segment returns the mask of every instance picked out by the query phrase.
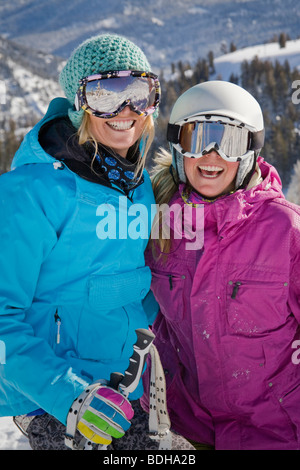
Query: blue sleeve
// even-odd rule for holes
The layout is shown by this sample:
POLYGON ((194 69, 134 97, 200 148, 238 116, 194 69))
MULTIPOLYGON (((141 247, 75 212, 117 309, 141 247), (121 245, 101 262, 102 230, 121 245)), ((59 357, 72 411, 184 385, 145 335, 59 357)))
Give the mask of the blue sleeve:
POLYGON ((146 296, 143 300, 143 307, 147 315, 149 325, 152 325, 156 317, 159 310, 159 306, 156 300, 152 291, 150 290, 146 296))
POLYGON ((26 321, 26 311, 31 306, 39 276, 42 263, 54 247, 57 240, 56 231, 47 217, 31 186, 35 184, 33 180, 19 180, 11 174, 0 177, 0 312, 0 340, 5 344, 6 352, 6 362, 0 368, 2 379, 24 396, 64 423, 69 409, 73 401, 84 389, 88 385, 79 375, 74 372, 64 360, 56 356, 47 341, 35 335, 32 325, 26 321))

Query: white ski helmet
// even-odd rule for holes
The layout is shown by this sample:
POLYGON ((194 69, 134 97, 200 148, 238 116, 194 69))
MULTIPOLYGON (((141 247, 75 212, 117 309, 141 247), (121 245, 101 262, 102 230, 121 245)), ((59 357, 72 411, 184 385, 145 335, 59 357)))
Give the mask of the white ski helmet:
MULTIPOLYGON (((192 87, 180 96, 173 107, 169 120, 167 136, 173 158, 172 165, 177 173, 180 180, 186 183, 186 178, 184 170, 184 157, 199 158, 210 150, 215 149, 225 159, 229 161, 240 161, 236 179, 236 189, 245 186, 248 182, 255 167, 257 157, 264 143, 264 126, 262 110, 259 104, 251 94, 241 87, 230 82, 216 80, 201 83, 192 87), (228 145, 228 133, 224 152, 222 152, 220 143, 215 141, 204 149, 199 147, 196 153, 195 149, 183 149, 180 144, 180 134, 184 124, 197 122, 219 123, 230 128, 231 145, 228 145), (226 148, 232 150, 234 146, 232 136, 234 128, 242 129, 248 136, 248 146, 241 155, 237 154, 232 157, 226 152, 226 148)), ((195 131, 197 139, 202 138, 203 129, 195 131)))

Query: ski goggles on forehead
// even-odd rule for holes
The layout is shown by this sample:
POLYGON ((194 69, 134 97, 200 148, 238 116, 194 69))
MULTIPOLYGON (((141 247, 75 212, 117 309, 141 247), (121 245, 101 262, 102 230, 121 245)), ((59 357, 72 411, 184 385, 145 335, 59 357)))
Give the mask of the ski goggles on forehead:
POLYGON ((167 137, 168 141, 172 143, 175 149, 179 151, 184 156, 192 158, 199 158, 213 150, 217 151, 222 158, 228 161, 235 162, 242 160, 248 157, 250 152, 262 148, 264 140, 264 131, 254 132, 241 123, 225 122, 220 118, 206 120, 201 121, 199 116, 199 119, 184 123, 180 125, 172 124, 168 124, 168 133, 167 137))
POLYGON ((136 71, 127 70, 102 73, 89 76, 80 81, 80 86, 77 92, 75 100, 75 106, 76 110, 82 109, 89 113, 99 117, 108 119, 117 116, 127 105, 139 115, 147 115, 151 114, 157 109, 160 99, 160 84, 157 75, 150 72, 136 71))

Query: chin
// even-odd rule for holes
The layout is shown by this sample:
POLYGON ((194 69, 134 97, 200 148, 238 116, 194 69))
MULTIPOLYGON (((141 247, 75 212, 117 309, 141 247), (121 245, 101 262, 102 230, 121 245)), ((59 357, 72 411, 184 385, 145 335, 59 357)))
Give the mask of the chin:
POLYGON ((227 193, 226 192, 221 190, 222 191, 207 191, 199 189, 198 192, 202 197, 209 199, 213 199, 223 195, 227 193))

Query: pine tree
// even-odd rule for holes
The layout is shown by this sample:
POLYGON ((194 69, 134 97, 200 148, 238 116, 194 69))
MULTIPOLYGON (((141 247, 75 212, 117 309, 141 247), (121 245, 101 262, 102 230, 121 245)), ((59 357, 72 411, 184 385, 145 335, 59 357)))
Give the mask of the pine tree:
POLYGON ((212 51, 209 51, 208 56, 209 70, 210 74, 214 74, 215 72, 214 59, 214 55, 212 51))
POLYGON ((286 43, 287 37, 285 33, 280 33, 279 38, 279 42, 278 40, 280 48, 284 48, 286 45, 286 43))

